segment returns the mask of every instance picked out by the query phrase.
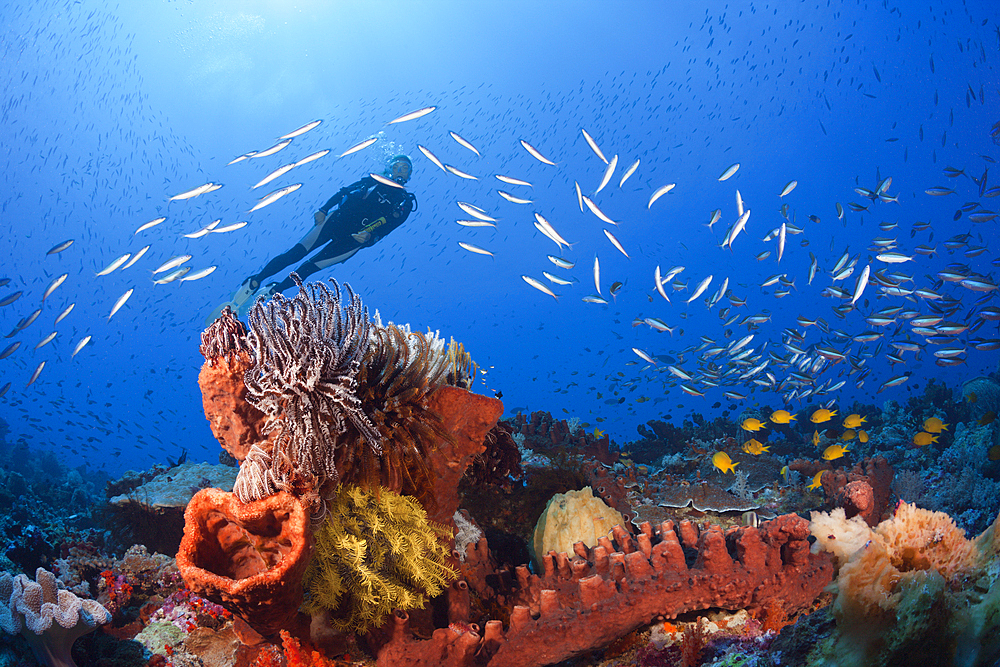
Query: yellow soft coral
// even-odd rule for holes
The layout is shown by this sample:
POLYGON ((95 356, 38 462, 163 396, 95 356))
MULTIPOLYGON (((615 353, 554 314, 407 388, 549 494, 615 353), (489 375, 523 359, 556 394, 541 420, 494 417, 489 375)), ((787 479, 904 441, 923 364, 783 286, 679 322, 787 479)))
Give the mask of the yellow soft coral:
POLYGON ((316 533, 314 555, 302 581, 307 595, 303 608, 310 613, 329 612, 333 625, 343 631, 363 632, 379 623, 394 609, 422 608, 427 598, 438 594, 458 575, 445 564, 448 552, 438 537, 450 535, 450 531, 427 520, 425 511, 413 498, 399 495, 384 488, 370 494, 358 488, 342 485, 335 496, 329 500, 328 518, 316 533))

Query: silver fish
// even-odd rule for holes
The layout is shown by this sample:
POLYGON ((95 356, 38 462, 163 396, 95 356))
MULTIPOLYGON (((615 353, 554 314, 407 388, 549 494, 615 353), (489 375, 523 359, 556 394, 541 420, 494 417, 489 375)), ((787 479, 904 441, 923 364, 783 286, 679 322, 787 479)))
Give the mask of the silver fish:
MULTIPOLYGON (((209 191, 215 184, 210 182, 171 197, 167 200, 170 202, 181 200, 187 200, 205 193, 209 191)), ((141 231, 144 228, 141 228, 137 231, 141 231)))
POLYGON ((622 245, 619 241, 611 232, 606 229, 602 230, 611 243, 625 256, 630 259, 628 254, 622 245))
POLYGON ((162 264, 158 268, 154 270, 152 275, 156 275, 159 273, 170 270, 183 264, 191 259, 192 255, 182 255, 173 257, 162 264))
POLYGON ((538 290, 558 300, 558 296, 545 285, 536 279, 522 274, 522 279, 528 284, 538 290))
POLYGON ((592 150, 605 164, 608 164, 608 160, 605 157, 593 138, 589 134, 585 129, 581 129, 582 134, 592 150))
POLYGON ((797 185, 797 180, 792 180, 787 183, 779 195, 779 197, 783 197, 789 194, 794 190, 797 185))
POLYGON ((325 149, 307 156, 293 163, 293 167, 298 167, 319 159, 330 153, 330 149, 325 149))
POLYGON ((671 183, 660 187, 653 193, 647 205, 648 210, 653 204, 653 203, 661 197, 669 192, 676 187, 676 183, 671 183))
POLYGON ((75 306, 75 301, 65 308, 56 318, 53 325, 56 325, 66 317, 68 316, 75 306))
POLYGON ((695 291, 691 296, 685 303, 690 303, 694 300, 698 298, 707 288, 713 279, 713 275, 709 275, 707 278, 703 279, 701 283, 697 287, 695 291))
POLYGON ((458 245, 464 249, 477 254, 486 255, 494 257, 493 253, 487 250, 471 244, 463 242, 459 242, 458 245))
POLYGON ((182 266, 183 267, 178 267, 168 272, 160 278, 153 280, 154 284, 158 285, 167 284, 183 278, 187 274, 191 271, 192 267, 182 266))
POLYGON ((632 351, 638 356, 645 361, 649 363, 654 365, 658 365, 656 361, 647 353, 637 348, 631 347, 632 351))
POLYGON ((0 307, 9 305, 15 302, 23 293, 23 291, 16 291, 0 300, 0 307))
POLYGON ((58 331, 53 331, 39 342, 34 349, 37 350, 50 342, 58 335, 58 331))
POLYGON ((458 143, 462 146, 473 152, 478 156, 481 156, 480 152, 469 142, 453 131, 449 131, 450 136, 458 143))
POLYGON ((146 230, 154 226, 158 225, 166 220, 166 217, 159 217, 144 224, 137 229, 134 233, 134 235, 146 230))
POLYGON ((495 228, 496 226, 494 223, 481 220, 456 220, 456 223, 462 226, 469 227, 491 227, 495 228))
POLYGON ((299 189, 303 185, 300 183, 296 183, 277 190, 263 197, 249 212, 253 212, 263 208, 277 201, 283 197, 299 189))
POLYGON ((656 290, 669 304, 670 300, 665 291, 663 285, 665 281, 661 279, 660 270, 659 264, 657 265, 654 273, 654 282, 656 290))
POLYGON ((498 220, 486 214, 484 210, 466 202, 459 201, 457 204, 464 212, 480 220, 488 222, 497 222, 498 220))
POLYGON ((46 254, 49 255, 55 254, 63 251, 70 247, 74 243, 74 239, 69 239, 53 246, 46 254))
POLYGON ((512 203, 519 204, 527 204, 532 203, 532 200, 516 197, 506 192, 501 190, 497 190, 498 194, 505 199, 512 203))
POLYGON ((621 179, 619 185, 620 189, 628 179, 628 178, 632 176, 637 169, 640 163, 640 159, 637 159, 625 172, 621 179))
POLYGON ((582 200, 593 214, 603 221, 617 226, 619 224, 611 219, 599 209, 595 203, 589 198, 585 196, 582 196, 582 200))
POLYGON ((78 342, 71 356, 71 358, 75 357, 92 339, 92 335, 87 335, 78 342))
POLYGON ((237 230, 245 227, 248 223, 245 221, 240 221, 223 227, 216 228, 211 231, 214 233, 224 233, 237 230))
POLYGON ((435 110, 437 106, 430 106, 405 114, 388 122, 387 124, 392 124, 404 122, 417 119, 427 115, 435 110))
POLYGON ((291 143, 291 139, 286 139, 263 151, 258 152, 250 157, 253 158, 267 157, 276 153, 284 149, 291 143))
POLYGON ((375 143, 378 139, 378 137, 371 137, 352 146, 339 155, 338 159, 362 150, 375 143))
POLYGON ((116 302, 113 307, 108 317, 109 321, 113 315, 125 304, 132 294, 135 288, 131 288, 123 294, 116 302))
POLYGON ((8 357, 16 351, 21 345, 21 341, 15 341, 6 347, 0 354, 0 359, 4 359, 8 357))
POLYGON ((443 171, 447 171, 445 167, 441 161, 428 149, 423 146, 418 144, 417 146, 420 151, 434 164, 439 167, 443 171))
POLYGON ((558 267, 565 270, 569 270, 575 267, 575 263, 569 261, 560 257, 549 255, 546 257, 554 264, 558 267))
POLYGON ((558 285, 562 286, 571 285, 573 281, 568 281, 545 271, 542 271, 543 275, 551 282, 558 285))
POLYGON ((613 156, 606 169, 601 182, 595 191, 595 195, 601 191, 609 182, 617 165, 618 158, 617 154, 613 156))
POLYGON ((595 287, 599 295, 601 294, 600 279, 600 271, 599 260, 597 256, 595 255, 593 270, 593 275, 595 287))
POLYGON ((280 167, 269 174, 251 188, 252 190, 262 186, 283 175, 296 166, 296 163, 291 163, 280 167))
POLYGON ((554 166, 556 165, 556 163, 543 156, 540 152, 527 142, 520 139, 520 143, 530 155, 542 163, 554 166))
POLYGON ((133 265, 148 251, 151 246, 147 245, 142 248, 135 254, 132 257, 122 268, 123 272, 126 268, 127 269, 133 265))
POLYGON ((215 271, 217 267, 215 266, 209 266, 209 267, 199 270, 189 275, 186 275, 180 279, 181 282, 198 280, 205 277, 209 275, 215 271))
POLYGON ((533 187, 531 183, 527 181, 499 174, 494 177, 505 183, 512 185, 520 185, 524 186, 533 187))
POLYGON ((730 166, 722 173, 718 179, 721 182, 726 180, 733 176, 737 172, 740 167, 740 163, 735 163, 730 166))
POLYGON ((320 120, 315 120, 309 123, 308 123, 289 133, 279 137, 279 140, 291 139, 299 136, 319 126, 324 121, 320 120))
POLYGON ((42 361, 36 368, 30 377, 26 385, 26 387, 30 386, 37 380, 41 373, 46 363, 45 361, 42 361))
POLYGON ((65 273, 52 280, 44 292, 42 298, 43 303, 68 277, 68 273, 65 273))
POLYGON ((474 176, 445 163, 445 168, 450 172, 455 175, 468 180, 480 180, 474 176))
POLYGON ((102 276, 107 275, 119 268, 131 257, 131 253, 125 253, 112 262, 102 270, 95 275, 98 276, 102 276))
POLYGON ((384 177, 380 175, 374 173, 370 173, 369 176, 374 180, 381 184, 392 187, 400 189, 405 189, 404 186, 390 179, 384 177))
POLYGON ((534 216, 536 220, 535 227, 547 237, 556 242, 560 249, 565 245, 569 247, 573 245, 568 242, 560 235, 558 233, 545 218, 536 212, 534 216))

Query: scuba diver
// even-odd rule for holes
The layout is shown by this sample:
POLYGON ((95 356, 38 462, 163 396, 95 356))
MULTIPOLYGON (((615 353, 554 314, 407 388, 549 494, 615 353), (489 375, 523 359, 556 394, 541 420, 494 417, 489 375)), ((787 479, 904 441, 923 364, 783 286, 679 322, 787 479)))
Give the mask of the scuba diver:
POLYGON ((303 263, 296 271, 302 279, 320 270, 345 261, 363 248, 372 246, 402 224, 416 207, 416 197, 403 188, 411 176, 412 164, 409 157, 401 154, 393 157, 386 163, 384 177, 399 185, 392 186, 368 176, 340 190, 314 213, 315 226, 291 249, 269 261, 263 269, 247 278, 236 291, 231 301, 221 304, 206 321, 211 324, 227 305, 244 317, 254 301, 253 296, 268 298, 293 286, 290 276, 279 282, 273 282, 260 289, 264 279, 301 260, 316 249, 321 248, 313 258, 303 263))

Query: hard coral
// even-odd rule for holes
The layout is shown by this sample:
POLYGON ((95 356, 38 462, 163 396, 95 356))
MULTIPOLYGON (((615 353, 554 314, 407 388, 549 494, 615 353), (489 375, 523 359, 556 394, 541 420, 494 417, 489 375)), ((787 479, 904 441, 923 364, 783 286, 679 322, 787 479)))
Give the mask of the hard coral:
POLYGON ((11 634, 20 633, 27 640, 39 663, 51 667, 76 667, 71 655, 72 645, 76 639, 94 630, 97 626, 110 622, 111 616, 108 610, 94 600, 82 599, 65 590, 58 589, 55 575, 42 568, 37 568, 34 582, 22 574, 15 577, 6 572, 0 573, 0 628, 11 634))
POLYGON ((302 599, 301 580, 311 552, 311 536, 308 513, 302 503, 287 493, 279 493, 252 503, 240 503, 234 495, 214 489, 204 489, 193 497, 185 513, 185 530, 176 561, 184 581, 192 591, 231 609, 262 635, 272 636, 292 623, 302 599))
POLYGON ((448 552, 439 540, 451 534, 445 527, 428 523, 426 513, 416 501, 383 488, 370 495, 357 487, 341 485, 335 498, 329 503, 327 520, 316 533, 314 554, 303 580, 306 596, 304 609, 312 614, 329 610, 332 623, 337 630, 363 633, 379 623, 395 609, 410 609, 423 607, 428 597, 436 596, 457 575, 445 563, 448 552))

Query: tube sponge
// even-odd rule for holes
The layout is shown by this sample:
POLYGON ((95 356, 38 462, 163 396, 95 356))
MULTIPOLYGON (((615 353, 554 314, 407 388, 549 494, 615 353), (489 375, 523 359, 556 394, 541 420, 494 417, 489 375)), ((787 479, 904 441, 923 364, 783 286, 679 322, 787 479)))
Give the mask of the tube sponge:
POLYGON ((69 591, 57 588, 55 575, 42 568, 37 568, 34 582, 23 574, 13 577, 7 572, 0 573, 0 628, 11 634, 19 633, 26 638, 40 664, 50 667, 76 667, 71 655, 72 645, 77 638, 92 631, 99 625, 110 622, 112 616, 102 605, 93 600, 80 598, 69 591))

